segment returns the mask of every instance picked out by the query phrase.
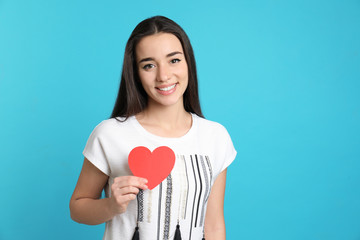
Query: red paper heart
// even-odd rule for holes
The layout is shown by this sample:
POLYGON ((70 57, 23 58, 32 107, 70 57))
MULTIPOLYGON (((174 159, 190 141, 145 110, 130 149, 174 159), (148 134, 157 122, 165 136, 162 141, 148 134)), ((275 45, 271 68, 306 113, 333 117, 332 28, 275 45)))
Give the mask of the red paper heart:
POLYGON ((146 147, 141 146, 133 149, 129 154, 128 158, 128 162, 130 169, 135 176, 146 178, 148 181, 147 185, 150 190, 154 188, 159 184, 169 175, 173 168, 175 163, 175 155, 172 149, 168 148, 170 147, 162 146, 157 148, 152 152, 146 147))

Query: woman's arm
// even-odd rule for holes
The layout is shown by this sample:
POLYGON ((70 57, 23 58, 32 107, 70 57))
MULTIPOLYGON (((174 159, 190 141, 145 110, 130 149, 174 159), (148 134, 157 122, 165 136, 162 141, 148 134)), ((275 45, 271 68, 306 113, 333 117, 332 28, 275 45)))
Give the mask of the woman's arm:
POLYGON ((215 181, 214 185, 212 187, 210 195, 208 201, 206 214, 205 219, 205 240, 225 240, 226 236, 224 216, 224 210, 223 212, 226 180, 226 169, 220 173, 215 181))
POLYGON ((112 186, 111 187, 111 197, 100 199, 102 191, 108 180, 108 176, 101 171, 85 158, 83 166, 75 189, 70 201, 70 208, 71 218, 75 221, 81 223, 92 225, 100 224, 110 220, 117 214, 125 212, 128 204, 132 200, 136 199, 136 195, 139 191, 139 188, 146 189, 146 180, 133 176, 126 176, 115 178, 112 186))

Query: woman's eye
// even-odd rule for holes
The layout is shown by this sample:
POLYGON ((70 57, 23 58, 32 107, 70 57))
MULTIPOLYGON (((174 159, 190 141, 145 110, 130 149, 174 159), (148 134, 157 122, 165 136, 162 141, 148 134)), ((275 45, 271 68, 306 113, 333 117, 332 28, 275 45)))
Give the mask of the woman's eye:
POLYGON ((152 64, 145 64, 147 65, 143 66, 143 69, 147 70, 152 68, 155 66, 152 64))
POLYGON ((173 59, 172 58, 171 63, 176 63, 182 61, 179 59, 173 59))

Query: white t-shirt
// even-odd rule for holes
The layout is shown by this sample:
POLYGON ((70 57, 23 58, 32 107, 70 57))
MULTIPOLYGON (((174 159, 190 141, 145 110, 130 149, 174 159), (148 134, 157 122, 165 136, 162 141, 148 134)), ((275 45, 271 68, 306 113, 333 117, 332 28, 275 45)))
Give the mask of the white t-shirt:
POLYGON ((174 151, 176 158, 174 167, 169 176, 160 184, 153 189, 141 191, 138 195, 136 200, 130 202, 126 212, 115 216, 111 221, 107 222, 103 240, 131 240, 138 219, 139 225, 140 239, 153 240, 173 239, 178 221, 179 222, 182 239, 202 240, 207 201, 212 186, 217 176, 235 159, 236 151, 228 133, 222 125, 202 118, 192 113, 193 123, 191 129, 183 136, 179 138, 167 138, 154 135, 143 128, 133 115, 124 122, 120 122, 113 118, 105 120, 98 124, 92 132, 86 144, 83 154, 88 160, 109 177, 108 184, 105 189, 105 193, 108 198, 111 193, 110 188, 115 177, 133 175, 128 166, 128 156, 133 147, 144 146, 152 151, 160 146, 167 146, 174 151))

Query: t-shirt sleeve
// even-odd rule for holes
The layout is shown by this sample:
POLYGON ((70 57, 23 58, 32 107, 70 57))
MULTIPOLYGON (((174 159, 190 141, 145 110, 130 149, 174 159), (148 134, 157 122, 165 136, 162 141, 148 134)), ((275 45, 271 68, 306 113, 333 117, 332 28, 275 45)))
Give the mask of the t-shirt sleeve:
POLYGON ((221 124, 221 126, 217 135, 218 135, 218 142, 219 150, 217 158, 217 175, 219 174, 229 166, 234 160, 237 154, 237 152, 234 147, 233 143, 229 134, 227 130, 221 124))
POLYGON ((109 176, 110 174, 110 169, 106 154, 106 152, 104 148, 105 132, 105 128, 104 124, 105 122, 103 121, 95 127, 95 128, 90 135, 83 151, 83 155, 95 166, 104 173, 109 176))

